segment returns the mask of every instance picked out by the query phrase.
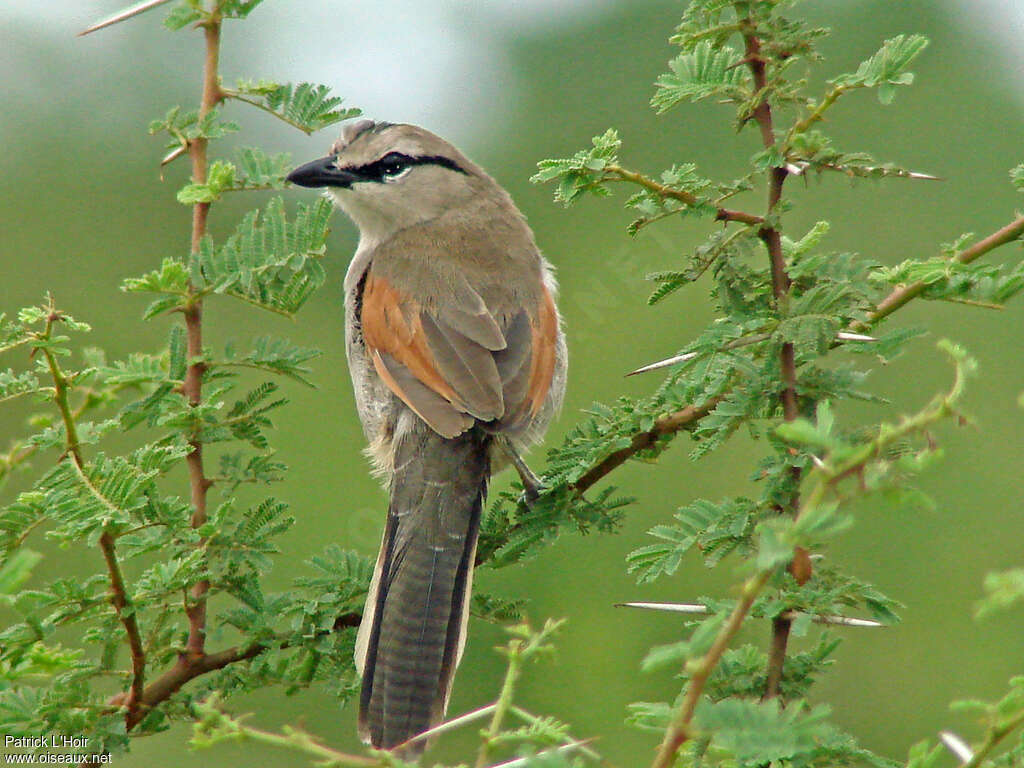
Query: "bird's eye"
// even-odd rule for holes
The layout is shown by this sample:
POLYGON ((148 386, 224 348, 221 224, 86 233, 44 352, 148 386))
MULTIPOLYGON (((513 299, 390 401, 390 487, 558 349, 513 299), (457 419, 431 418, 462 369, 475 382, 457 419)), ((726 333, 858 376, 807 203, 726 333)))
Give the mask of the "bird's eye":
POLYGON ((384 157, 379 161, 381 174, 385 179, 395 179, 403 174, 412 167, 408 157, 399 153, 390 153, 384 157))

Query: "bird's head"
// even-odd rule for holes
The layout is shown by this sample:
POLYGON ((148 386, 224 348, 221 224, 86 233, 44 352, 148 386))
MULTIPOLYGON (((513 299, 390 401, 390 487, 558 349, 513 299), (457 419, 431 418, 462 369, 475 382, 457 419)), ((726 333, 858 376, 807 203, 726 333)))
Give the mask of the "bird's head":
POLYGON ((451 210, 459 208, 490 189, 495 184, 486 174, 449 143, 422 128, 406 124, 376 123, 369 120, 362 120, 346 126, 341 137, 332 146, 329 155, 296 168, 286 177, 294 184, 313 188, 324 187, 333 199, 356 223, 364 237, 383 239, 398 230, 414 224, 433 219, 451 210))

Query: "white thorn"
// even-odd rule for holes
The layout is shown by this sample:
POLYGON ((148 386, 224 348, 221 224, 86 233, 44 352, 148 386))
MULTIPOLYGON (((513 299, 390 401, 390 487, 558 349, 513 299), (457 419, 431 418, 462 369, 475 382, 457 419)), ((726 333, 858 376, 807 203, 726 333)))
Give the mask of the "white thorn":
POLYGON ((134 16, 138 15, 169 1, 170 0, 143 0, 95 24, 80 32, 78 36, 83 36, 128 19, 134 16))
POLYGON ((811 457, 813 463, 819 468, 825 468, 825 463, 817 456, 812 454, 811 457))
POLYGON ((804 162, 800 163, 787 163, 784 167, 789 174, 797 176, 803 175, 809 164, 804 162))
POLYGON ((838 340, 845 341, 874 342, 878 339, 871 336, 848 332, 838 332, 836 336, 838 340))
POLYGON ((532 756, 520 758, 492 765, 488 768, 519 768, 544 756, 549 755, 557 754, 573 750, 584 746, 591 740, 579 740, 561 746, 556 748, 541 751, 532 756))
POLYGON ((951 752, 963 763, 968 763, 974 758, 974 754, 970 747, 957 735, 949 731, 941 731, 939 734, 940 739, 947 748, 951 752))
POLYGON ((652 602, 629 602, 616 604, 616 607, 626 607, 692 614, 706 614, 710 611, 704 604, 683 604, 652 602))
POLYGON ((442 723, 416 735, 399 745, 401 747, 419 742, 430 738, 435 735, 457 728, 465 724, 481 718, 492 712, 497 708, 496 702, 442 723))
POLYGON ((165 166, 184 154, 187 151, 185 146, 179 146, 170 152, 161 159, 160 165, 161 167, 165 166))
POLYGON ((908 171, 903 174, 899 174, 908 178, 924 180, 938 181, 942 180, 941 177, 918 172, 908 171))
MULTIPOLYGON (((871 628, 882 627, 883 624, 875 620, 863 619, 834 615, 829 616, 812 616, 812 621, 817 623, 828 624, 843 626, 871 628)), ((798 612, 789 612, 795 618, 798 612)))
POLYGON ((632 371, 625 375, 629 376, 660 369, 675 365, 697 357, 697 352, 692 352, 679 355, 660 361, 644 366, 632 371))
MULTIPOLYGON (((627 607, 690 614, 710 614, 709 608, 702 604, 686 604, 651 602, 630 602, 616 604, 616 607, 627 607)), ((814 623, 854 627, 874 628, 885 626, 881 623, 874 620, 849 617, 837 615, 818 615, 812 614, 811 619, 814 623)), ((787 611, 779 615, 783 619, 794 620, 804 614, 796 611, 787 611)))

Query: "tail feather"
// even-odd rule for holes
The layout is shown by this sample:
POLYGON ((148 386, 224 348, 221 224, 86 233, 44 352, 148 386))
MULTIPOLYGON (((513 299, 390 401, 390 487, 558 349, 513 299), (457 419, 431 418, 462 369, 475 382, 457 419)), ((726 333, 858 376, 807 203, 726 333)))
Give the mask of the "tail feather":
MULTIPOLYGON (((357 645, 363 680, 359 720, 360 736, 378 748, 393 748, 436 724, 443 718, 462 645, 481 509, 489 475, 488 436, 476 429, 447 440, 420 423, 396 441, 395 464, 387 526, 357 645)), ((413 755, 422 750, 422 745, 406 752, 413 755)))

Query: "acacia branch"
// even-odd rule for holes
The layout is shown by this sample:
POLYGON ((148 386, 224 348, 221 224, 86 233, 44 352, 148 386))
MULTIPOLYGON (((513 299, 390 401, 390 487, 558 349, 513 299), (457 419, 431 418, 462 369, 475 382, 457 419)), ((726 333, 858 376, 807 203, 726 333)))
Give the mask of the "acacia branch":
MULTIPOLYGON (((663 184, 643 174, 629 170, 613 164, 605 167, 605 173, 614 174, 614 178, 604 180, 618 180, 627 181, 638 185, 660 196, 676 200, 690 207, 696 207, 701 205, 701 201, 693 193, 663 184)), ((762 224, 764 220, 759 216, 741 211, 732 210, 722 207, 716 207, 716 220, 737 222, 755 226, 762 224)))
POLYGON ((710 413, 724 396, 718 396, 710 399, 699 406, 691 405, 657 419, 651 429, 633 434, 630 445, 612 453, 594 465, 578 479, 569 485, 570 489, 581 495, 605 476, 637 454, 653 446, 663 437, 672 435, 695 424, 710 413))
MULTIPOLYGON (((961 251, 953 257, 953 261, 963 264, 969 264, 985 254, 1001 246, 1020 239, 1024 236, 1024 216, 1018 216, 1016 219, 973 245, 961 251)), ((895 289, 870 313, 866 321, 854 324, 851 328, 866 330, 905 305, 925 291, 927 284, 919 281, 895 289)))
MULTIPOLYGON (((955 413, 955 408, 964 391, 965 378, 973 368, 973 361, 947 343, 946 349, 955 364, 954 379, 949 391, 936 396, 919 412, 895 425, 884 425, 875 438, 854 452, 844 455, 840 461, 833 462, 828 455, 812 473, 818 480, 801 504, 795 515, 795 524, 804 515, 819 508, 831 490, 845 479, 858 476, 875 460, 885 455, 889 448, 911 435, 925 432, 932 423, 955 413)), ((749 578, 743 585, 740 599, 708 650, 695 664, 692 673, 688 665, 684 671, 690 674, 685 695, 668 728, 651 768, 671 768, 680 747, 692 737, 691 724, 707 681, 742 624, 759 594, 767 585, 777 566, 772 565, 749 578)))
MULTIPOLYGON (((188 364, 181 392, 193 408, 202 402, 202 379, 206 366, 202 361, 202 296, 190 280, 183 314, 186 328, 188 364)), ((205 41, 205 52, 199 122, 225 97, 220 88, 218 71, 221 22, 219 11, 216 6, 202 24, 205 41)), ((207 494, 211 484, 204 471, 202 445, 197 435, 193 435, 189 442, 191 449, 186 458, 189 477, 192 512, 190 524, 196 530, 207 522, 207 494)), ((209 590, 209 580, 203 579, 195 584, 191 591, 191 602, 186 602, 185 610, 189 621, 189 631, 185 652, 196 659, 203 656, 205 646, 207 594, 209 590)), ((207 138, 199 137, 189 142, 193 184, 204 184, 207 177, 207 138)), ((194 205, 191 238, 191 251, 194 258, 198 254, 200 243, 206 232, 210 203, 202 202, 194 205)))
MULTIPOLYGON (((233 664, 251 660, 268 651, 293 647, 294 644, 284 639, 277 639, 244 645, 234 646, 215 653, 205 653, 198 657, 190 657, 185 654, 179 655, 177 663, 158 678, 145 687, 139 700, 141 705, 136 714, 126 719, 129 730, 139 723, 151 709, 166 701, 187 683, 196 678, 205 674, 223 669, 233 664)), ((361 618, 360 614, 350 613, 341 616, 336 619, 332 628, 321 633, 325 635, 346 628, 359 626, 361 618)), ((118 704, 122 702, 115 699, 111 703, 118 704)))
MULTIPOLYGON (((143 690, 146 665, 146 658, 136 617, 131 607, 120 566, 116 553, 115 538, 105 526, 99 540, 99 545, 104 558, 110 584, 110 602, 126 634, 131 656, 132 674, 128 696, 124 703, 130 716, 138 711, 143 690)), ((51 350, 44 347, 42 350, 54 384, 54 402, 60 413, 64 427, 66 451, 79 475, 94 494, 98 494, 89 481, 85 472, 75 416, 70 406, 68 396, 69 382, 51 350)), ((60 320, 61 316, 51 305, 51 309, 43 336, 49 340, 54 323, 60 320)), ((109 504, 100 494, 100 499, 109 504)))
MULTIPOLYGON (((742 33, 745 45, 745 60, 751 73, 755 87, 761 97, 753 111, 753 116, 760 129, 765 150, 772 150, 776 143, 771 106, 768 100, 766 65, 754 22, 748 16, 742 23, 742 33)), ((787 271, 780 230, 774 226, 764 226, 758 232, 769 253, 771 275, 776 312, 784 312, 792 283, 787 271)), ((766 673, 765 698, 779 696, 792 620, 784 616, 776 616, 772 623, 772 636, 766 673)), ((783 384, 781 396, 785 421, 795 420, 800 414, 796 387, 797 377, 794 343, 784 342, 779 353, 780 370, 783 384)), ((774 167, 769 170, 768 209, 771 214, 780 202, 784 183, 788 173, 785 167, 774 167)), ((799 505, 798 489, 800 477, 800 468, 793 466, 790 471, 795 489, 789 503, 789 511, 796 515, 799 505)))

